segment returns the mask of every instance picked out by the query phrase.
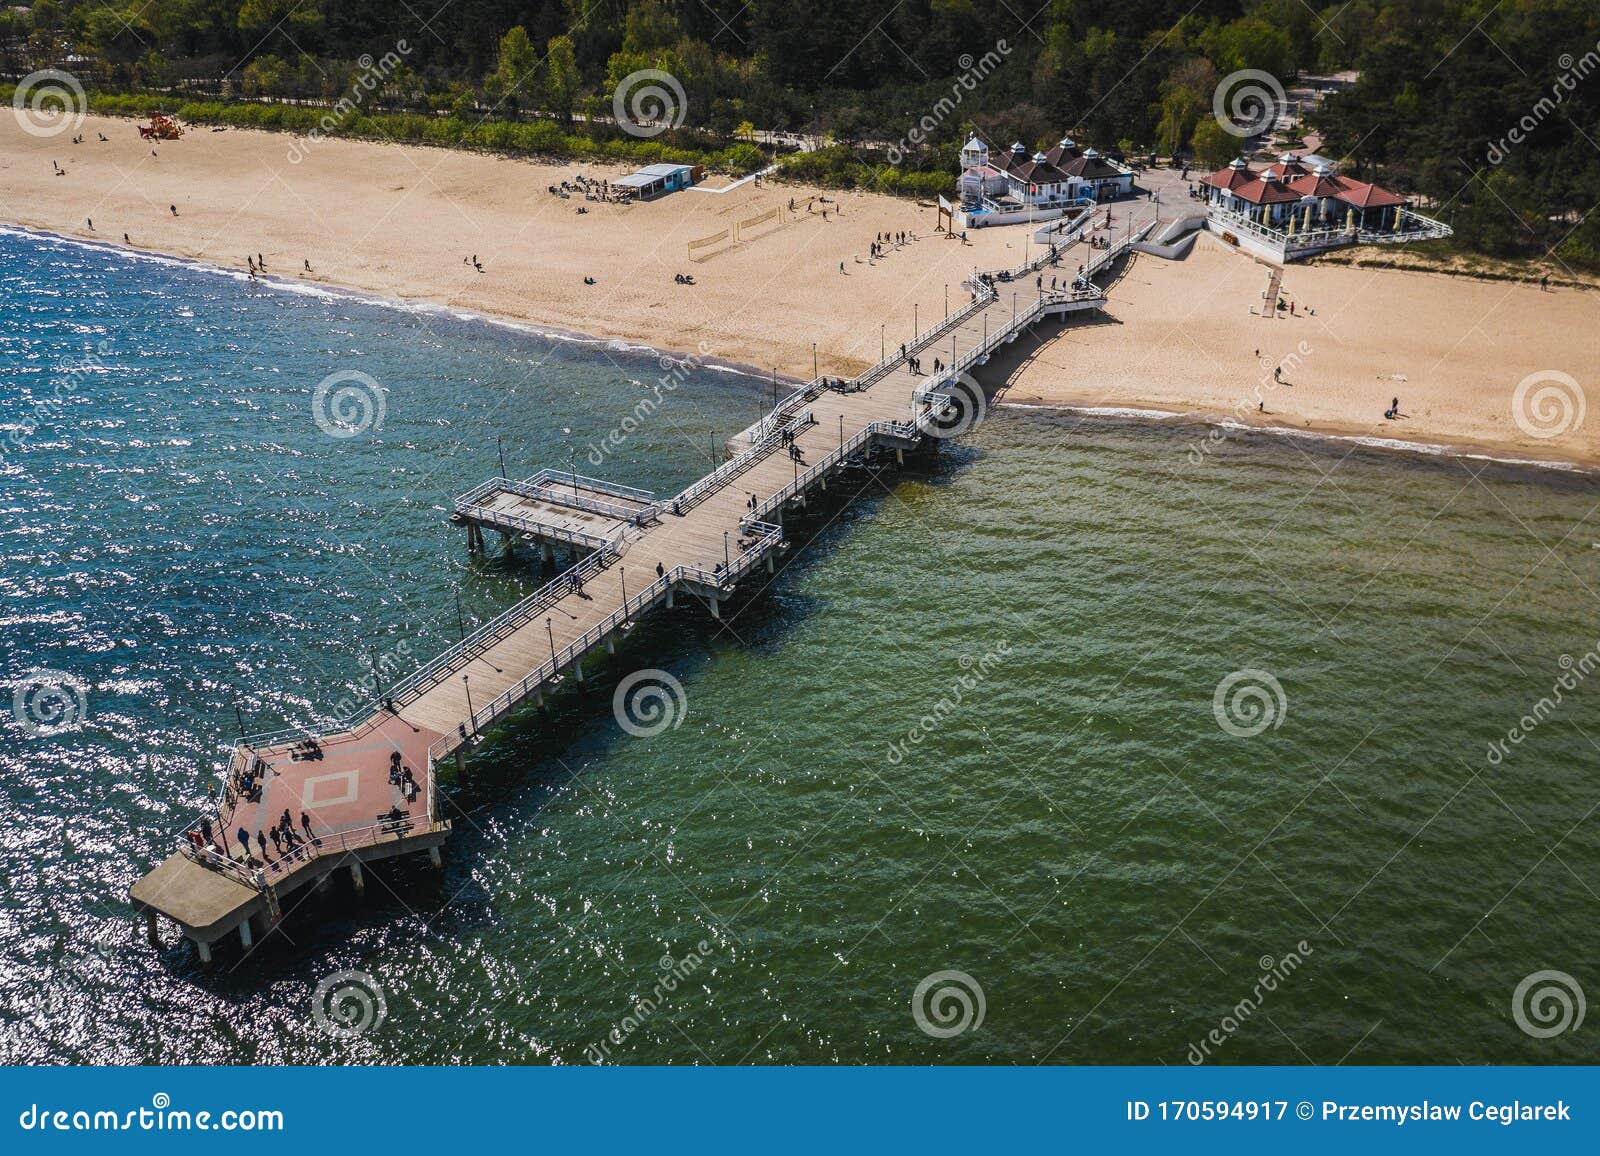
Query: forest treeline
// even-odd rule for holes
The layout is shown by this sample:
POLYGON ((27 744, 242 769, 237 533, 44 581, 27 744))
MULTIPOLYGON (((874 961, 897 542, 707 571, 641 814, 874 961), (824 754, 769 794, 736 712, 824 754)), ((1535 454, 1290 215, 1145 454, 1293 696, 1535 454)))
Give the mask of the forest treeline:
POLYGON ((377 0, 36 0, 0 10, 0 69, 14 80, 44 67, 62 68, 82 80, 97 110, 144 113, 154 100, 190 120, 369 136, 574 157, 692 161, 745 172, 770 161, 773 131, 828 137, 832 147, 784 159, 796 176, 924 196, 951 188, 959 141, 975 126, 992 140, 1043 146, 1067 131, 1111 151, 1191 156, 1201 165, 1221 164, 1241 147, 1212 114, 1218 85, 1242 70, 1258 70, 1290 88, 1296 75, 1357 71, 1355 86, 1326 100, 1314 121, 1348 171, 1417 195, 1455 227, 1459 246, 1501 257, 1553 256, 1578 268, 1600 265, 1600 40, 1600 3, 1578 0, 1054 0, 1044 8, 967 0, 462 0, 439 6, 377 0), (646 69, 669 73, 681 94, 681 126, 645 139, 609 124, 619 84, 646 69))

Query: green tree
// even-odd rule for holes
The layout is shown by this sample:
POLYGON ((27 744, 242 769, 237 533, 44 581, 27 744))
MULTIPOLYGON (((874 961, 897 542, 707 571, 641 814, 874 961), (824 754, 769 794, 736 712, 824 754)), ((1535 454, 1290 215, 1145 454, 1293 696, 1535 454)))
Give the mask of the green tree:
POLYGON ((559 115, 564 122, 570 122, 573 108, 581 85, 581 77, 576 60, 574 42, 565 35, 550 39, 547 48, 545 94, 549 107, 559 115))
POLYGON ((525 28, 519 24, 509 29, 500 40, 496 69, 485 78, 484 89, 490 99, 514 112, 520 107, 520 103, 536 92, 534 85, 539 64, 538 56, 525 28))

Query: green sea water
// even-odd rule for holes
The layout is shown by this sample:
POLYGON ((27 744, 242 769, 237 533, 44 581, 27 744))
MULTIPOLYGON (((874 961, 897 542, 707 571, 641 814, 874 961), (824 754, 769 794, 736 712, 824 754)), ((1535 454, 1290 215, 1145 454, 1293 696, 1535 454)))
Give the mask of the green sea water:
MULTIPOLYGON (((71 342, 112 342, 109 364, 5 466, 7 677, 48 664, 90 685, 84 725, 53 737, 0 733, 7 894, 0 901, 2 1056, 10 1062, 769 1063, 1559 1063, 1596 1061, 1595 1034, 1551 994, 1600 991, 1600 668, 1600 526, 1594 477, 1321 442, 999 407, 970 439, 810 510, 784 570, 739 595, 720 624, 694 606, 645 622, 587 686, 517 717, 477 751, 445 804, 456 824, 441 873, 404 861, 305 899, 254 953, 223 946, 209 974, 179 942, 147 947, 120 897, 201 800, 239 700, 252 723, 304 718, 360 686, 367 643, 425 658, 453 637, 455 591, 480 621, 541 581, 525 560, 473 561, 441 522, 450 495, 497 470, 495 432, 532 471, 615 425, 655 359, 441 321, 419 322, 360 304, 276 298, 186 271, 107 268, 99 255, 11 241, 37 280, 5 349, 11 403, 27 404, 30 366, 61 365, 71 342), (392 384, 382 436, 336 445, 298 417, 319 374, 351 363, 392 384), (654 668, 679 680, 672 727, 642 739, 617 725, 611 690, 624 675, 654 668), (330 1034, 311 1013, 319 982, 361 971, 381 995, 381 1017, 353 1039, 330 1034), (183 334, 135 332, 141 295, 179 293, 199 315, 183 334), (75 276, 96 292, 42 305, 43 287, 75 276)), ((704 373, 607 471, 618 481, 668 490, 704 471, 707 444, 753 417, 762 383, 704 373)))

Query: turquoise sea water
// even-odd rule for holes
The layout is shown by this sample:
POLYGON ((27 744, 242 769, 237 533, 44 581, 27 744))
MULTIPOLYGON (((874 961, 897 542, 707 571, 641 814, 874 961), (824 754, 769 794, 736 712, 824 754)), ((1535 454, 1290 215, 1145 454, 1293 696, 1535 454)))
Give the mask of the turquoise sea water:
MULTIPOLYGON (((740 597, 724 626, 691 608, 643 625, 592 686, 515 720, 478 752, 446 805, 457 821, 442 876, 409 861, 371 874, 364 900, 342 885, 307 900, 248 958, 230 944, 207 975, 182 944, 147 947, 123 897, 201 802, 240 714, 251 729, 307 720, 363 693, 369 661, 401 673, 455 639, 457 592, 470 630, 542 580, 522 559, 473 560, 443 519, 452 495, 499 471, 497 434, 512 473, 562 465, 618 425, 664 370, 654 354, 560 341, 468 319, 272 289, 189 268, 0 234, 0 626, 6 687, 0 714, 0 1060, 11 1062, 1191 1062, 1570 1062, 1598 1060, 1593 1022, 1543 1037, 1519 1028, 1515 989, 1536 972, 1519 1014, 1536 1030, 1563 1017, 1542 991, 1600 993, 1600 669, 1586 675, 1600 636, 1600 483, 1590 477, 1293 440, 997 409, 974 437, 797 525, 807 545, 768 586, 740 597), (642 668, 665 668, 685 687, 679 726, 647 740, 624 734, 610 711, 614 682, 642 668), (354 1040, 329 1035, 310 1013, 318 982, 339 971, 367 972, 383 994, 383 1020, 354 1040), (312 417, 317 382, 354 369, 384 387, 382 428, 333 438, 312 417), (46 667, 86 688, 77 725, 42 737, 11 717, 11 691, 46 667)), ((705 472, 714 446, 755 417, 765 382, 698 370, 599 472, 666 492, 705 472)))

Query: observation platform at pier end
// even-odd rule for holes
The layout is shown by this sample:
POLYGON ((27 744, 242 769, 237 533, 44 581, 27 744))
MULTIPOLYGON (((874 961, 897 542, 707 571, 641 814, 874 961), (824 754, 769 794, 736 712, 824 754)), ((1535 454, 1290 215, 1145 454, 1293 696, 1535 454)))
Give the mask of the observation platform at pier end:
POLYGON ((425 850, 436 866, 452 824, 440 816, 435 776, 447 762, 461 770, 466 755, 507 715, 585 680, 642 616, 692 597, 717 618, 739 583, 762 571, 772 573, 785 542, 785 513, 804 505, 840 474, 902 462, 907 451, 968 432, 981 417, 987 401, 968 373, 1040 319, 1103 306, 1103 294, 1093 279, 1149 232, 1144 228, 1102 253, 1080 275, 1061 277, 1055 248, 1017 269, 969 277, 970 301, 853 380, 820 378, 799 387, 733 440, 730 458, 676 495, 664 497, 567 471, 545 470, 522 481, 494 478, 456 499, 449 521, 466 528, 470 547, 482 549, 484 529, 501 532, 506 550, 570 548, 572 563, 515 605, 405 678, 377 690, 378 700, 330 723, 244 738, 232 745, 223 797, 179 835, 177 851, 130 888, 131 903, 146 916, 154 943, 160 915, 173 920, 209 962, 212 944, 235 930, 246 948, 281 920, 287 897, 344 869, 360 891, 364 862, 425 850))
POLYGON ((628 527, 644 527, 659 519, 659 506, 650 492, 580 475, 574 471, 562 472, 546 469, 522 481, 494 478, 455 499, 451 522, 466 527, 473 548, 483 548, 482 532, 486 529, 543 546, 547 558, 556 545, 597 551, 620 540, 628 527))

